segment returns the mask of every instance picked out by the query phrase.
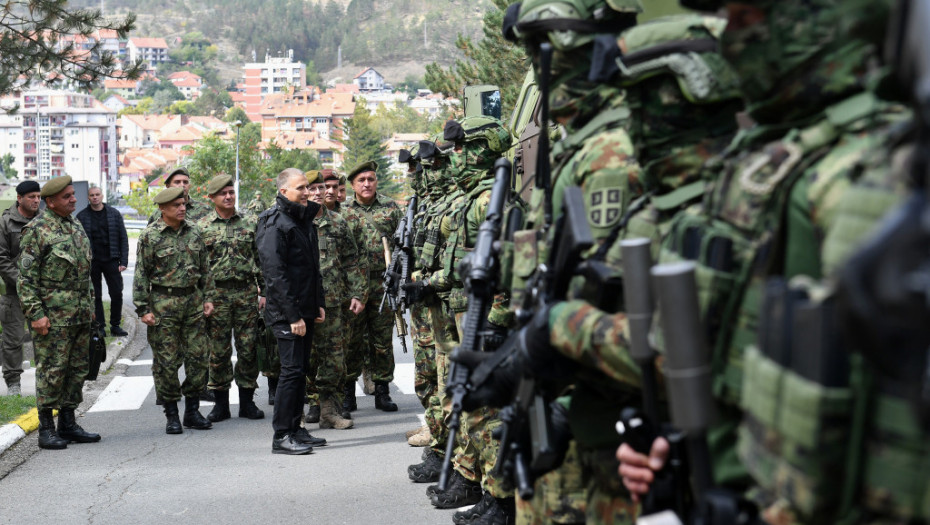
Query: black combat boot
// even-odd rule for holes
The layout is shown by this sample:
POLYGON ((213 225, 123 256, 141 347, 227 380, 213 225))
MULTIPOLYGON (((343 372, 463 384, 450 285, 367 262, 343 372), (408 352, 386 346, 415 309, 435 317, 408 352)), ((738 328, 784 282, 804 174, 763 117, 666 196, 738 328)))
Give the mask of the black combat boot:
POLYGON ((205 386, 203 390, 199 395, 199 399, 202 401, 211 402, 215 402, 215 398, 214 391, 210 390, 205 386))
POLYGON ((491 498, 491 504, 477 518, 470 522, 473 525, 513 525, 515 522, 515 501, 513 496, 506 498, 491 498))
POLYGON ((387 412, 393 412, 398 410, 397 406, 391 399, 389 391, 389 385, 385 382, 375 382, 375 408, 387 412))
POLYGON ((495 498, 487 491, 483 492, 481 500, 474 506, 466 510, 458 511, 453 514, 453 522, 457 525, 470 525, 483 515, 494 502, 495 498))
POLYGON ((76 421, 75 416, 75 412, 74 408, 64 409, 59 410, 59 416, 58 435, 63 439, 78 443, 92 443, 99 442, 101 438, 100 434, 86 432, 76 421))
POLYGON ((239 387, 240 404, 239 413, 239 417, 253 420, 264 419, 264 412, 256 406, 253 399, 255 390, 239 387))
POLYGON ((357 403, 355 393, 355 381, 351 381, 346 384, 344 388, 344 392, 343 409, 344 412, 352 412, 357 410, 357 403))
POLYGON ((201 415, 199 411, 199 407, 200 399, 197 397, 185 397, 185 411, 183 421, 185 427, 201 430, 206 430, 212 428, 212 423, 201 415))
POLYGON ((268 405, 274 405, 274 401, 278 384, 278 377, 267 377, 268 389, 268 405))
POLYGON ((177 401, 172 401, 170 402, 163 402, 164 411, 167 420, 166 427, 166 434, 183 434, 183 429, 179 418, 179 414, 177 401))
POLYGON ((443 455, 427 447, 427 453, 422 462, 418 464, 408 466, 408 476, 410 480, 416 483, 429 483, 438 481, 441 468, 443 461, 443 455))
POLYGON ((213 408, 206 418, 211 422, 219 422, 231 418, 231 415, 229 405, 229 390, 214 390, 213 393, 215 399, 215 403, 213 408))
POLYGON ((57 433, 55 427, 55 423, 52 409, 41 409, 38 411, 39 423, 39 433, 38 440, 40 448, 58 450, 66 448, 69 441, 60 437, 57 433))
POLYGON ((308 408, 307 413, 305 417, 305 423, 319 423, 321 415, 321 406, 318 404, 311 404, 308 408))
POLYGON ((463 506, 476 504, 481 500, 482 494, 480 483, 468 480, 456 471, 453 471, 448 490, 444 491, 436 491, 430 496, 431 504, 436 507, 442 509, 458 508, 463 506))

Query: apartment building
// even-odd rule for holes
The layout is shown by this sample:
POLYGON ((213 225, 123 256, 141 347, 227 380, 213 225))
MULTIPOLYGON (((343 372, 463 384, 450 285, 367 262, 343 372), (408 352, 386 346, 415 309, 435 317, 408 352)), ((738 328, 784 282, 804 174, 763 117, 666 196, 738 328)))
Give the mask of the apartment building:
POLYGON ((140 59, 146 62, 148 70, 155 70, 158 64, 169 60, 167 43, 164 38, 133 37, 129 39, 127 49, 130 61, 134 62, 140 59))
POLYGON ((244 79, 242 83, 244 87, 245 110, 251 121, 256 122, 261 120, 261 109, 264 98, 270 95, 290 91, 302 91, 306 86, 306 64, 294 60, 293 50, 289 50, 286 56, 280 57, 274 57, 266 55, 264 62, 247 63, 243 66, 244 72, 244 79))
POLYGON ((19 103, 21 108, 15 114, 0 113, 0 155, 11 154, 14 158, 13 166, 22 178, 44 181, 56 176, 69 175, 76 181, 87 181, 111 191, 115 189, 118 175, 116 112, 104 106, 89 95, 59 90, 31 90, 14 97, 6 97, 0 105, 19 103))

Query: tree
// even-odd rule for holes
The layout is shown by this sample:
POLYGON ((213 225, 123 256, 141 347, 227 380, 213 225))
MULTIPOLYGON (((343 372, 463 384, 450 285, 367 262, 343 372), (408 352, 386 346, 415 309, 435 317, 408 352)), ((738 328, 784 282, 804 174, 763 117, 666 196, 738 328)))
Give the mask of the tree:
POLYGON ((364 101, 360 99, 356 106, 353 116, 344 120, 340 129, 342 134, 335 139, 345 147, 342 170, 349 171, 362 162, 371 161, 377 162, 379 166, 378 175, 379 181, 384 177, 390 177, 387 167, 390 161, 386 157, 386 148, 383 142, 385 137, 381 137, 373 125, 372 118, 364 101))
POLYGON ((232 107, 227 111, 223 120, 228 123, 233 123, 240 120, 243 124, 251 122, 245 111, 239 107, 232 107))
POLYGON ((133 190, 127 195, 123 197, 127 203, 131 207, 136 210, 141 217, 148 217, 152 215, 157 207, 152 201, 152 196, 150 196, 145 188, 133 190))
POLYGON ((90 91, 105 77, 138 78, 144 70, 144 64, 141 60, 118 72, 118 60, 113 54, 102 49, 102 42, 96 40, 87 51, 77 49, 73 40, 65 39, 69 35, 91 36, 99 29, 115 30, 120 38, 126 39, 135 25, 135 15, 129 14, 125 18, 109 20, 98 9, 70 9, 67 0, 0 0, 0 94, 6 94, 38 79, 50 83, 64 80, 75 83, 82 89, 90 91))
POLYGON ((320 87, 323 86, 323 78, 321 74, 317 71, 315 63, 313 60, 309 60, 306 64, 306 74, 305 81, 308 86, 316 86, 320 87))
POLYGON ((15 161, 14 157, 10 152, 0 157, 0 174, 8 181, 16 179, 18 175, 17 170, 12 166, 15 161))
POLYGON ((201 95, 194 101, 194 107, 193 114, 205 116, 212 115, 219 117, 225 115, 228 108, 232 107, 233 103, 231 98, 228 92, 210 87, 202 91, 201 95))
POLYGON ((477 44, 470 38, 459 35, 455 46, 465 54, 465 60, 457 59, 451 67, 445 68, 436 63, 426 65, 425 81, 432 91, 455 97, 459 96, 465 85, 492 84, 500 86, 505 113, 509 113, 516 102, 523 79, 530 66, 525 53, 522 48, 505 40, 501 30, 504 12, 509 4, 509 0, 492 0, 495 7, 488 10, 483 17, 483 37, 477 44))
MULTIPOLYGON (((236 150, 235 139, 229 141, 214 134, 209 134, 190 148, 192 152, 186 165, 191 175, 191 194, 198 199, 204 196, 206 184, 211 178, 220 173, 236 175, 236 150)), ((239 151, 240 181, 240 203, 248 200, 255 191, 262 191, 263 195, 270 197, 274 192, 273 184, 268 181, 263 170, 263 161, 260 154, 257 141, 244 138, 240 133, 239 151)))

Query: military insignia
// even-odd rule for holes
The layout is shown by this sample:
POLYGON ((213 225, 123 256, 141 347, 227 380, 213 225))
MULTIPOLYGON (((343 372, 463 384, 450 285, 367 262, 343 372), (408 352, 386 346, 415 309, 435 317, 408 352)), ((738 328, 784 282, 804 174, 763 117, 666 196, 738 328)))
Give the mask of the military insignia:
POLYGON ((622 189, 618 187, 608 187, 594 190, 590 195, 589 200, 589 221, 592 226, 602 228, 613 226, 619 219, 622 206, 622 189))
POLYGON ((26 269, 30 268, 34 262, 34 258, 31 256, 23 256, 21 262, 23 268, 26 269))

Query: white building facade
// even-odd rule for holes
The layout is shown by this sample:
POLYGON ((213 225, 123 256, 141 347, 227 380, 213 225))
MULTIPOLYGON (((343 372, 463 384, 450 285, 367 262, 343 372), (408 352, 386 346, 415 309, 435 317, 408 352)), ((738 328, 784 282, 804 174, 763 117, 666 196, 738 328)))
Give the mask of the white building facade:
POLYGON ((69 175, 76 181, 87 181, 108 191, 116 189, 118 174, 116 112, 97 103, 92 96, 72 92, 46 90, 23 92, 18 98, 20 109, 14 114, 0 113, 0 155, 11 154, 14 158, 13 167, 18 171, 18 179, 44 181, 56 176, 69 175))

